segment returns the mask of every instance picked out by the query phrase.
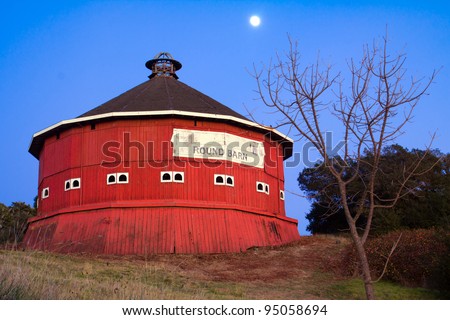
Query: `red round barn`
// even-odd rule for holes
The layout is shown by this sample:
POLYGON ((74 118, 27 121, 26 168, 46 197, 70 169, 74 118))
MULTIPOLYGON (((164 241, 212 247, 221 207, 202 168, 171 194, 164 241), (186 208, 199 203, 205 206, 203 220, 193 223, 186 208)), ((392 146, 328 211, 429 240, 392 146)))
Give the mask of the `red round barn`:
POLYGON ((64 252, 85 252, 101 254, 209 253, 246 251, 249 247, 280 245, 299 239, 296 220, 286 217, 284 202, 284 184, 283 161, 292 155, 292 140, 275 130, 255 123, 218 102, 179 81, 176 72, 182 65, 167 53, 161 53, 145 65, 152 70, 149 80, 76 118, 60 122, 37 133, 33 137, 29 152, 39 160, 38 213, 30 222, 24 241, 27 248, 64 252))

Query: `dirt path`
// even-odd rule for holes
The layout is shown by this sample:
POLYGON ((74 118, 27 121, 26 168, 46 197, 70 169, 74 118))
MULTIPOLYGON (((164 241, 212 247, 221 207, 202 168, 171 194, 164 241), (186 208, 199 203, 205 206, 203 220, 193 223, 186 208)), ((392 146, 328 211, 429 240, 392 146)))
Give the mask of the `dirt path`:
POLYGON ((242 287, 246 299, 323 299, 323 289, 338 278, 333 272, 338 268, 341 253, 345 245, 342 238, 317 236, 304 237, 298 242, 286 246, 275 248, 254 248, 240 254, 185 255, 161 255, 153 256, 149 260, 155 263, 162 264, 192 281, 209 282, 238 285, 242 287))

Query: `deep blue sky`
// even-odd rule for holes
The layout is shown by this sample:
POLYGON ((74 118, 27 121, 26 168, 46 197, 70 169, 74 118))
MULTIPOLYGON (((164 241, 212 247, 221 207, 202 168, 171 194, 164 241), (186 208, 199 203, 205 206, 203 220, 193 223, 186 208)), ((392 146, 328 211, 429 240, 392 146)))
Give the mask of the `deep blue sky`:
MULTIPOLYGON (((405 51, 408 55, 407 66, 416 76, 427 76, 436 68, 444 67, 427 95, 419 104, 414 121, 399 142, 406 147, 424 147, 433 132, 438 131, 434 146, 445 152, 450 152, 450 114, 448 89, 450 81, 450 1, 254 1, 12 1, 3 5, 0 14, 0 105, 1 114, 0 201, 8 205, 13 201, 31 202, 37 193, 38 161, 27 152, 32 134, 62 120, 73 118, 147 80, 148 71, 143 64, 160 51, 168 51, 184 65, 179 74, 180 80, 245 115, 244 105, 255 112, 255 117, 265 124, 274 122, 256 98, 254 80, 247 71, 255 63, 268 62, 276 53, 285 51, 288 47, 287 34, 298 41, 305 62, 313 62, 319 51, 323 61, 333 64, 336 71, 345 68, 347 58, 360 57, 362 45, 383 37, 387 25, 393 53, 405 51), (252 14, 260 15, 262 22, 259 28, 252 28, 247 21, 252 14)), ((304 215, 310 209, 307 201, 287 193, 286 203, 289 216, 299 219, 299 228, 302 234, 306 226, 304 215)), ((298 192, 296 178, 302 166, 286 170, 287 190, 298 192)), ((295 146, 298 151, 302 147, 301 143, 295 146)))

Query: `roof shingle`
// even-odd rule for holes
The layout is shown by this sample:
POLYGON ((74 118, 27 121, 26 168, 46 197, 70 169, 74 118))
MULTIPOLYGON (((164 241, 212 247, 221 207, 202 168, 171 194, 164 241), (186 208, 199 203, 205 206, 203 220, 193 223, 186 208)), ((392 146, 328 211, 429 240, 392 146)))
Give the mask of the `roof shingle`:
POLYGON ((79 116, 78 118, 114 112, 164 111, 172 110, 233 116, 242 119, 248 120, 247 118, 222 104, 206 95, 179 81, 171 77, 159 76, 147 81, 133 88, 103 104, 79 116))

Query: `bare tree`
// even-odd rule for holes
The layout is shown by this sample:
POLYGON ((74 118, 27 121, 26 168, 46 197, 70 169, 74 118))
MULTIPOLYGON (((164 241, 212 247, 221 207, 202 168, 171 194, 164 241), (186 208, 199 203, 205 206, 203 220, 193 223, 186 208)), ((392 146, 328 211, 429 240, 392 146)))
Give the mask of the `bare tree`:
POLYGON ((290 51, 283 57, 277 56, 275 62, 260 70, 254 69, 259 95, 265 105, 281 116, 276 127, 288 127, 289 134, 294 135, 300 140, 306 140, 314 146, 322 158, 322 166, 331 173, 340 194, 339 205, 343 210, 357 254, 368 299, 374 299, 373 281, 364 245, 370 233, 373 217, 377 208, 393 207, 400 199, 413 190, 408 182, 418 174, 425 155, 418 156, 413 165, 404 168, 401 179, 392 182, 396 187, 395 197, 387 199, 375 192, 375 181, 380 173, 379 166, 383 147, 402 134, 405 126, 411 119, 415 108, 421 97, 425 95, 436 74, 434 70, 429 80, 408 78, 405 66, 406 55, 401 54, 391 57, 387 51, 388 43, 386 36, 380 45, 365 46, 361 60, 357 62, 353 60, 348 61, 349 77, 350 81, 346 81, 340 73, 333 74, 331 66, 321 67, 319 58, 316 63, 302 67, 297 43, 289 39, 290 51), (341 128, 334 134, 342 134, 342 139, 345 143, 338 157, 328 151, 325 133, 326 129, 322 119, 331 115, 341 128), (349 185, 358 178, 363 188, 355 192, 350 189, 349 185), (360 170, 362 165, 364 160, 364 171, 360 170), (365 220, 361 229, 361 220, 365 220), (363 157, 369 153, 371 157, 363 157))

